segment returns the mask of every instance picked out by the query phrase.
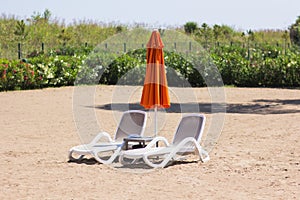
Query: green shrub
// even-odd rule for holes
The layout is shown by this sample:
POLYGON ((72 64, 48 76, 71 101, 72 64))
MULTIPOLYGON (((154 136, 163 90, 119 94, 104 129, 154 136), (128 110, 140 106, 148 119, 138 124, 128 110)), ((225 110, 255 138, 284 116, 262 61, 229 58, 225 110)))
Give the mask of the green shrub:
MULTIPOLYGON (((245 87, 300 87, 300 59, 299 52, 293 49, 283 50, 283 48, 265 45, 259 48, 249 48, 249 50, 238 46, 226 46, 213 49, 210 53, 204 52, 190 53, 189 56, 167 51, 164 52, 165 63, 168 82, 169 86, 183 87, 187 86, 200 87, 208 85, 222 84, 221 77, 225 85, 231 85, 245 87)), ((40 54, 25 60, 16 60, 0 59, 0 91, 66 86, 77 84, 112 84, 143 85, 146 66, 146 49, 137 49, 121 55, 113 53, 95 50, 87 56, 83 54, 59 55, 55 53, 49 54, 40 54)))
POLYGON ((75 80, 79 69, 82 64, 83 59, 84 60, 85 56, 59 56, 59 55, 47 57, 49 56, 44 56, 37 57, 30 59, 29 60, 30 63, 35 66, 36 71, 38 75, 43 79, 40 81, 41 87, 47 87, 51 86, 52 87, 65 86, 74 85, 75 80))
POLYGON ((212 54, 212 57, 222 76, 225 85, 232 85, 246 87, 299 87, 299 77, 300 73, 299 68, 300 64, 299 53, 296 51, 292 51, 288 50, 283 53, 283 49, 280 47, 266 45, 259 48, 251 48, 249 52, 242 48, 236 47, 227 47, 215 50, 212 54))
MULTIPOLYGON (((146 49, 139 49, 127 53, 117 58, 105 68, 100 80, 99 83, 104 84, 115 84, 121 80, 120 84, 127 84, 142 85, 144 81, 146 62, 146 49)), ((165 51, 164 54, 166 70, 168 82, 169 86, 179 86, 179 87, 191 85, 192 86, 205 86, 203 79, 198 71, 193 66, 193 65, 182 56, 174 52, 169 52, 165 51)), ((100 65, 100 63, 97 64, 100 65)))
POLYGON ((0 90, 12 90, 27 89, 31 89, 36 87, 38 78, 35 73, 33 65, 20 61, 11 61, 3 59, 1 60, 0 69, 1 79, 0 90))

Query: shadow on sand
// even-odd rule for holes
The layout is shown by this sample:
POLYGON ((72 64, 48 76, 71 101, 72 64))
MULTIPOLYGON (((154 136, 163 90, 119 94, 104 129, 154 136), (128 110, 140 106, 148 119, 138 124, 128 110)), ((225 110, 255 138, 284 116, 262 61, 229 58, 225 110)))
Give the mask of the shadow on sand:
POLYGON ((68 160, 68 163, 72 163, 81 164, 92 165, 99 164, 101 163, 97 162, 97 160, 93 158, 82 158, 84 159, 72 160, 68 160))
MULTIPOLYGON (((263 115, 272 114, 283 114, 296 113, 300 113, 300 107, 295 109, 287 109, 283 107, 286 105, 300 105, 300 99, 290 100, 270 100, 258 99, 260 100, 255 100, 251 103, 245 104, 228 104, 206 103, 181 103, 183 104, 175 103, 171 103, 171 107, 165 110, 168 113, 192 113, 198 110, 203 113, 211 113, 209 114, 218 113, 222 113, 227 112, 225 113, 242 114, 259 114, 263 115)), ((130 110, 145 110, 138 102, 136 103, 116 103, 94 106, 98 109, 109 110, 125 111, 129 109, 130 110)))

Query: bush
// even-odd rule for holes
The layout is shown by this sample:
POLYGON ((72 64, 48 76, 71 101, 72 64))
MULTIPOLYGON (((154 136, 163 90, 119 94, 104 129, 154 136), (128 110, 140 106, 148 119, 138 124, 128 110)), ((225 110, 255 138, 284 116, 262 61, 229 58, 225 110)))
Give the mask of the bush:
MULTIPOLYGON (((221 74, 224 84, 245 87, 300 87, 300 56, 297 50, 289 49, 284 52, 282 48, 265 45, 264 47, 247 49, 237 46, 232 46, 218 47, 209 53, 197 53, 188 57, 174 52, 165 51, 164 54, 167 77, 169 86, 183 87, 187 86, 200 87, 210 85, 221 84, 221 77, 217 74, 221 74), (218 71, 214 71, 216 68, 212 66, 217 66, 218 71)), ((143 85, 146 66, 146 49, 138 49, 119 56, 114 53, 93 51, 88 57, 83 55, 62 55, 52 54, 50 55, 40 54, 27 60, 14 60, 0 59, 0 91, 66 86, 77 84, 112 84, 143 85)))
MULTIPOLYGON (((146 49, 139 49, 127 53, 117 58, 106 68, 105 68, 100 80, 99 83, 104 84, 115 84, 119 81, 120 84, 138 85, 142 85, 144 81, 145 72, 146 64, 146 49)), ((174 52, 169 52, 165 51, 164 54, 165 62, 168 84, 170 86, 175 86, 179 87, 191 85, 192 86, 205 86, 203 79, 198 71, 194 68, 192 64, 185 59, 181 55, 174 52)), ((100 65, 100 63, 97 64, 100 65)))
POLYGON ((85 56, 61 56, 55 55, 57 56, 52 56, 48 57, 46 56, 41 56, 30 59, 29 62, 35 67, 36 71, 36 72, 39 76, 41 80, 40 83, 40 87, 49 87, 67 86, 74 85, 75 80, 79 69, 82 64, 83 59, 84 60, 85 56))
POLYGON ((30 59, 26 62, 15 60, 12 61, 4 59, 0 60, 0 73, 1 77, 0 84, 0 91, 14 90, 25 89, 31 89, 49 87, 69 86, 74 84, 79 69, 82 64, 82 60, 86 57, 74 56, 53 56, 48 57, 44 55, 30 59))
POLYGON ((218 67, 223 79, 224 85, 232 85, 246 87, 300 87, 299 77, 300 72, 299 69, 300 64, 299 53, 289 50, 283 55, 283 49, 279 47, 274 47, 266 45, 258 49, 254 48, 250 49, 249 54, 245 50, 235 47, 224 48, 220 51, 214 51, 212 54, 213 60, 218 67))
POLYGON ((0 69, 1 78, 0 85, 0 90, 11 90, 30 89, 35 88, 38 84, 39 78, 35 73, 34 68, 31 64, 22 62, 23 61, 11 61, 3 59, 1 60, 0 69))
POLYGON ((140 68, 145 65, 145 61, 141 50, 138 50, 125 54, 115 59, 104 71, 99 82, 99 83, 113 85, 118 83, 119 79, 123 78, 122 80, 122 84, 131 84, 129 85, 136 84, 141 84, 142 81, 143 83, 143 78, 144 74, 141 74, 145 71, 141 69, 140 68), (131 71, 131 75, 129 78, 128 75, 125 77, 123 77, 128 71, 135 69, 134 71, 131 71))

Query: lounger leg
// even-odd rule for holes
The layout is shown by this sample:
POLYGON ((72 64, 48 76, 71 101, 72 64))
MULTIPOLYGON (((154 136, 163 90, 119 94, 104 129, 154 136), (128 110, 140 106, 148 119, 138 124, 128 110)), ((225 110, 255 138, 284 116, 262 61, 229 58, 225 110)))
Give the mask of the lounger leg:
POLYGON ((199 154, 201 154, 200 158, 201 156, 201 161, 204 163, 210 160, 210 158, 208 154, 205 150, 201 149, 201 153, 199 154), (204 154, 205 157, 203 157, 204 154))
POLYGON ((210 160, 210 158, 208 152, 203 149, 198 143, 195 143, 199 156, 199 157, 201 161, 202 162, 204 163, 210 160))

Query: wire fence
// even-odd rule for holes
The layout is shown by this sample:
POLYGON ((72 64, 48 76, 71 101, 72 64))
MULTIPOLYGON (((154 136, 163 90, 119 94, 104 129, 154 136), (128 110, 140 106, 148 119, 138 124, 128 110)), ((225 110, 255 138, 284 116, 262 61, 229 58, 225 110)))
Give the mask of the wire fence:
MULTIPOLYGON (((131 50, 136 49, 141 49, 146 48, 146 44, 140 43, 104 43, 96 46, 86 43, 74 46, 66 44, 59 46, 53 46, 50 44, 40 43, 42 44, 31 46, 33 45, 25 44, 18 43, 13 45, 0 46, 0 58, 15 59, 20 59, 24 58, 31 57, 41 52, 48 54, 51 52, 59 52, 63 55, 69 53, 68 50, 79 51, 79 52, 83 49, 96 49, 96 48, 113 52, 120 54, 121 53, 125 53, 131 50), (66 51, 62 53, 61 51, 66 51)), ((265 49, 266 46, 270 46, 274 48, 279 48, 282 54, 285 54, 287 50, 293 46, 289 43, 284 42, 282 43, 259 43, 227 42, 228 43, 220 42, 203 42, 195 44, 191 42, 175 42, 171 43, 165 42, 164 44, 166 50, 171 50, 189 53, 195 51, 204 50, 209 51, 224 47, 237 47, 242 48, 249 52, 254 49, 265 49)))

